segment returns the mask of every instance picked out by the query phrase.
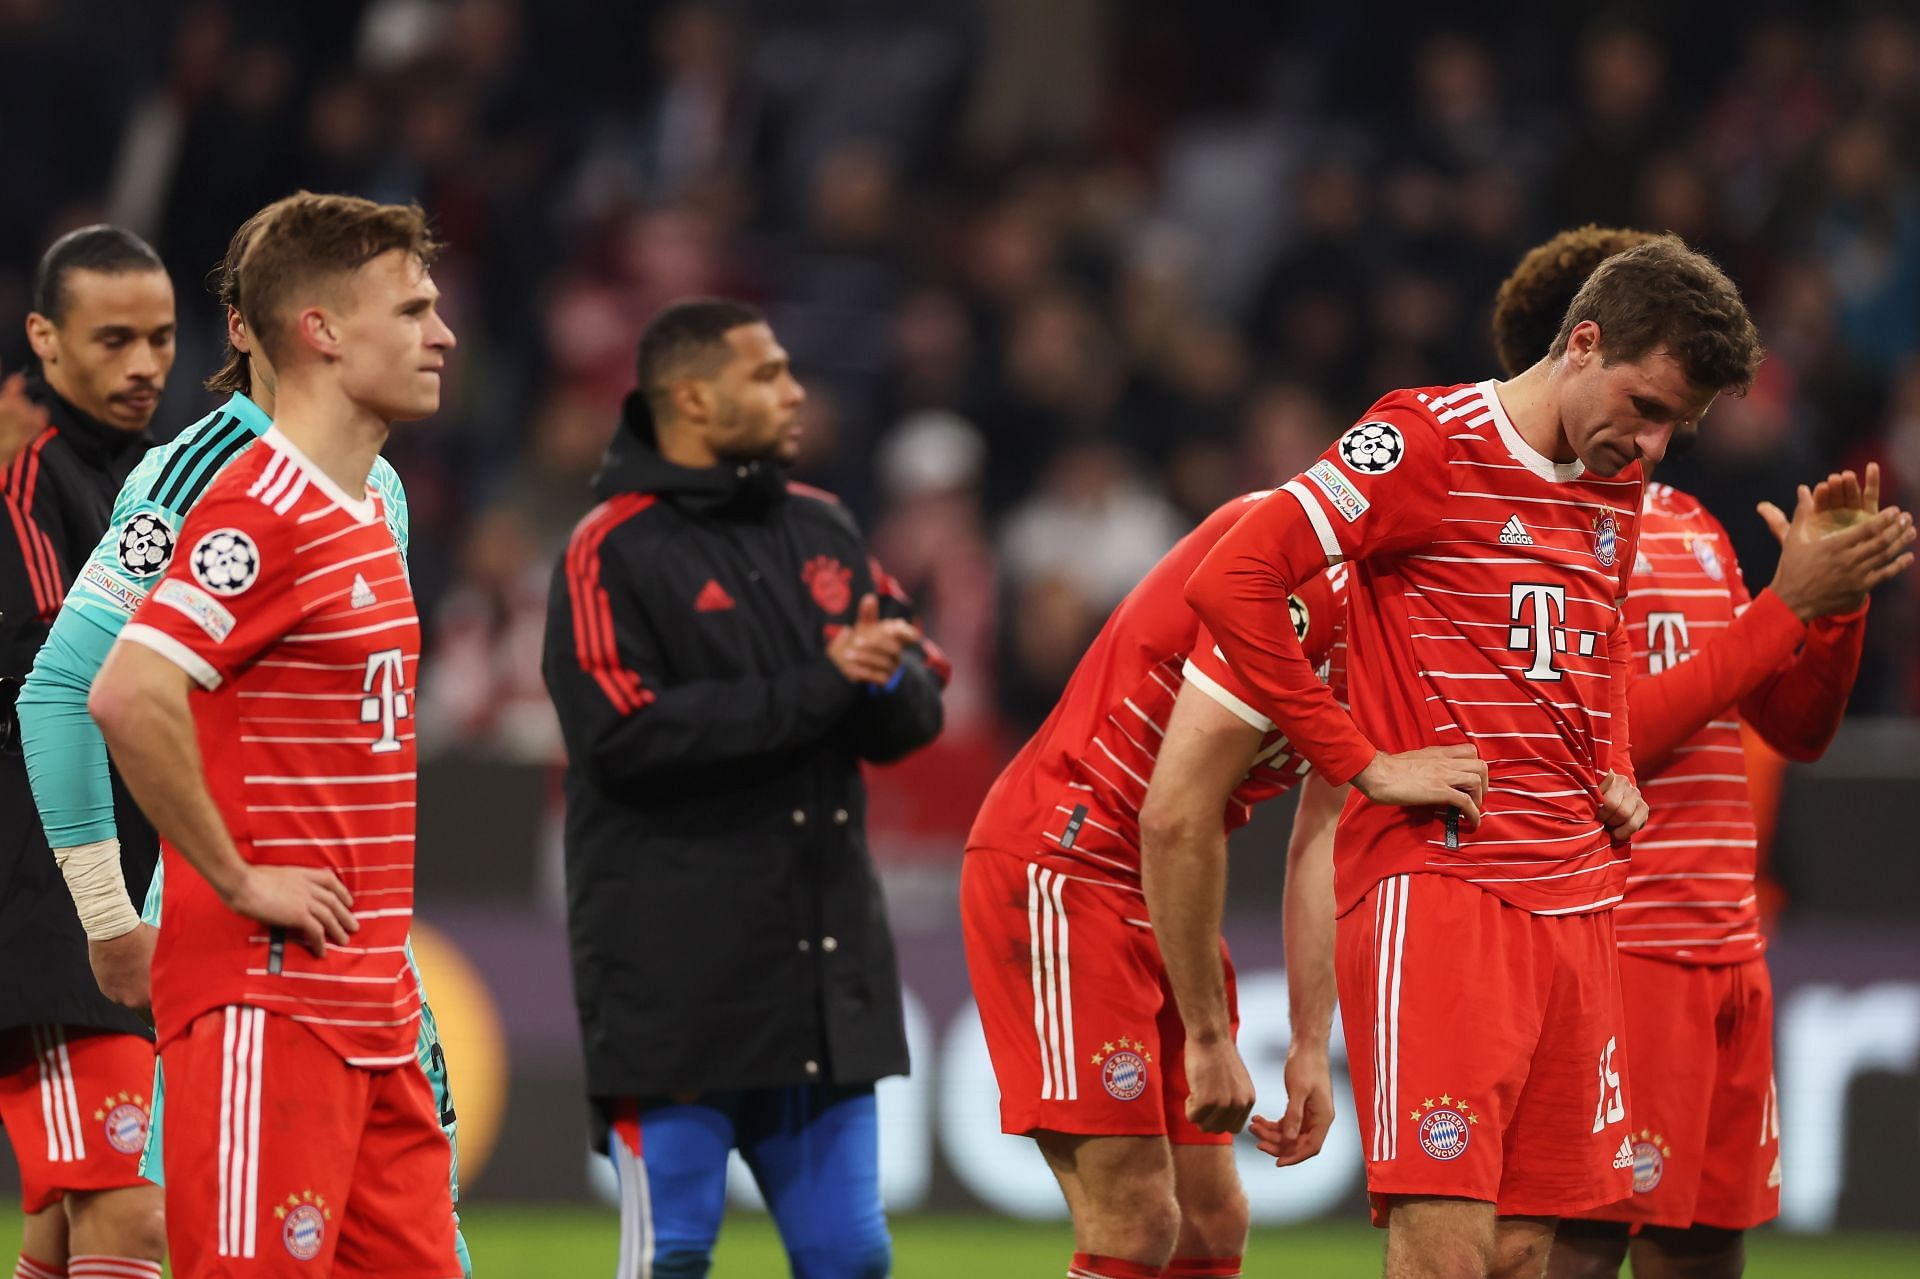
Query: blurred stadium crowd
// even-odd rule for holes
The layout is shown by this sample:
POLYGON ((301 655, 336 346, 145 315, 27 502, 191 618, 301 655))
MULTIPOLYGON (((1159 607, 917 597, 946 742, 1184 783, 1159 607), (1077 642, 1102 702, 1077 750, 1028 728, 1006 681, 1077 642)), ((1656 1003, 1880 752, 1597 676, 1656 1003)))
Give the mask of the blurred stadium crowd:
MULTIPOLYGON (((1722 516, 1756 584, 1772 573, 1772 541, 1751 507, 1835 466, 1880 460, 1904 505, 1920 490, 1920 29, 1909 7, 1722 2, 1505 14, 1493 5, 1252 6, 1216 0, 758 0, 615 4, 586 0, 368 0, 355 4, 0 0, 0 102, 9 182, 0 206, 0 317, 23 315, 33 261, 61 230, 107 218, 150 237, 181 289, 182 348, 160 429, 192 421, 223 330, 199 283, 248 213, 297 186, 423 203, 452 247, 435 273, 461 341, 439 418, 398 432, 389 449, 414 502, 416 585, 431 615, 422 744, 510 759, 553 759, 559 742, 537 668, 547 578, 615 422, 642 324, 671 297, 720 291, 762 301, 810 390, 802 477, 844 495, 956 661, 947 747, 988 767, 1044 714, 1106 611, 1189 525, 1228 495, 1288 479, 1386 389, 1494 376, 1486 319, 1494 289, 1525 247, 1586 221, 1673 230, 1722 260, 1747 293, 1772 354, 1751 396, 1716 407, 1694 455, 1661 470, 1722 516)), ((1920 712, 1915 580, 1878 600, 1855 712, 1920 712)), ((0 364, 25 358, 17 319, 6 320, 0 364)))

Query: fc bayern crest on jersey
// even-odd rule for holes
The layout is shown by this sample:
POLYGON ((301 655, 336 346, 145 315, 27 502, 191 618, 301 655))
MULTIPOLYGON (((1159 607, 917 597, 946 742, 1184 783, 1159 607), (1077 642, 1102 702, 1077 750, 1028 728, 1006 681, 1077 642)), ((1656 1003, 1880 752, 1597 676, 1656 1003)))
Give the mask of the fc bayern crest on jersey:
POLYGON ((1133 1101, 1146 1091, 1151 1054, 1142 1042, 1123 1038, 1103 1044, 1101 1050, 1092 1055, 1093 1063, 1101 1068, 1101 1081, 1107 1092, 1118 1101, 1133 1101))
POLYGON ((310 1261, 319 1254, 325 1241, 327 1223, 331 1216, 324 1197, 307 1190, 301 1195, 289 1195, 286 1202, 275 1207, 275 1216, 280 1220, 283 1242, 288 1252, 298 1261, 310 1261))
POLYGON ((108 1096, 94 1117, 102 1123, 107 1141, 116 1152, 126 1155, 136 1155, 143 1149, 146 1143, 150 1120, 144 1097, 123 1092, 117 1097, 108 1096))
POLYGON ((138 578, 152 576, 163 571, 170 562, 175 544, 173 532, 156 513, 143 512, 130 519, 122 529, 117 544, 117 559, 122 569, 131 576, 138 578))
POLYGON ((1352 470, 1365 475, 1379 475, 1389 472, 1399 463, 1404 452, 1404 439, 1396 427, 1384 421, 1370 421, 1355 426, 1342 436, 1338 445, 1340 457, 1352 470))
POLYGON ((837 615, 845 611, 851 602, 851 570, 833 557, 824 555, 812 558, 803 566, 802 577, 811 590, 814 601, 825 613, 837 615))
POLYGON ((1597 562, 1603 567, 1611 567, 1616 563, 1618 548, 1618 531, 1616 522, 1611 512, 1603 512, 1594 519, 1594 551, 1597 562))
POLYGON ((1310 611, 1297 594, 1289 595, 1288 606, 1290 617, 1297 639, 1304 643, 1310 627, 1310 611))
POLYGON ((251 538, 239 529, 223 528, 202 537, 192 551, 190 566, 194 579, 215 595, 234 596, 245 592, 257 578, 260 566, 259 552, 251 538))
POLYGON ((1671 1156, 1671 1149, 1660 1135, 1643 1128, 1632 1143, 1632 1187, 1635 1194, 1651 1193, 1661 1183, 1666 1159, 1671 1156))
POLYGON ((1430 1157, 1443 1161, 1451 1161, 1460 1157, 1469 1145, 1471 1127, 1478 1123, 1478 1116, 1465 1100, 1443 1094, 1438 1099, 1426 1098, 1420 1106, 1414 1108, 1410 1117, 1418 1122, 1418 1135, 1420 1146, 1430 1157))
POLYGON ((1707 538, 1696 538, 1693 542, 1693 551, 1696 559, 1705 573, 1715 581, 1724 580, 1725 571, 1712 540, 1707 538))

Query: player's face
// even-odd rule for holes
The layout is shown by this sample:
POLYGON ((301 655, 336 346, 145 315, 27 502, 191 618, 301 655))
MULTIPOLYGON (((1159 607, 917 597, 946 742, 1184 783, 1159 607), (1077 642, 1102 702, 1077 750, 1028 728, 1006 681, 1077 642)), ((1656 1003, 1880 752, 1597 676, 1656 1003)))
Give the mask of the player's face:
POLYGON ((369 262, 355 273, 348 308, 335 317, 343 386, 349 398, 389 422, 415 420, 432 415, 440 406, 442 373, 447 353, 457 344, 453 333, 437 311, 439 292, 426 268, 417 258, 401 250, 392 250, 369 262))
POLYGON ((1600 476, 1615 476, 1637 460, 1649 466, 1661 460, 1675 441, 1689 442, 1718 392, 1702 389, 1689 381, 1679 360, 1659 350, 1635 360, 1608 365, 1594 348, 1572 378, 1562 402, 1562 421, 1570 445, 1589 470, 1600 476))
POLYGON ((732 356, 712 380, 714 409, 706 428, 707 444, 720 457, 744 459, 773 457, 789 462, 797 455, 800 437, 797 410, 805 399, 805 391, 793 376, 788 355, 766 323, 755 323, 734 328, 725 335, 732 356))
POLYGON ((117 274, 74 269, 64 279, 65 312, 59 325, 37 314, 29 318, 29 336, 52 388, 77 408, 100 421, 129 432, 143 430, 150 421, 175 358, 174 296, 169 277, 161 270, 143 270, 117 274))

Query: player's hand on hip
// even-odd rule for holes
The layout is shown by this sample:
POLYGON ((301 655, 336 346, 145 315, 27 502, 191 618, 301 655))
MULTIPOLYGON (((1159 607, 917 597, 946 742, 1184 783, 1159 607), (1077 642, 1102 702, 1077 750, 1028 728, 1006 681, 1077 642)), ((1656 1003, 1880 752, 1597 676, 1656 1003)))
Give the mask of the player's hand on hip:
POLYGON ((1471 745, 1428 747, 1393 755, 1380 753, 1353 779, 1356 787, 1372 802, 1400 806, 1447 806, 1460 810, 1472 827, 1479 824, 1488 782, 1488 770, 1471 745))
POLYGON ((1649 809, 1638 788, 1623 776, 1610 772, 1604 775, 1601 790, 1601 820, 1615 844, 1625 843, 1647 823, 1649 809))
POLYGON ((102 993, 115 1002, 126 1007, 144 1010, 151 1005, 150 978, 158 930, 142 921, 130 932, 106 941, 88 940, 88 951, 91 970, 102 993))
POLYGON ((1328 1055, 1324 1047, 1309 1048, 1297 1043, 1289 1048, 1285 1069, 1287 1110, 1279 1121, 1256 1116, 1250 1125, 1260 1150, 1275 1159, 1276 1166, 1290 1166, 1304 1161, 1321 1152, 1335 1114, 1328 1055))
POLYGON ((850 682, 884 684, 892 678, 906 649, 921 639, 920 629, 904 619, 885 619, 880 616, 878 598, 871 593, 860 599, 854 623, 836 633, 828 644, 827 655, 850 682))
POLYGON ((1235 1133, 1244 1127, 1255 1100, 1253 1081, 1230 1037, 1209 1042, 1189 1040, 1186 1046, 1185 1064, 1189 1087, 1186 1108, 1187 1118, 1203 1131, 1211 1133, 1235 1133))
POLYGON ((324 955, 326 943, 344 945, 359 926, 352 912, 352 896, 333 872, 314 867, 252 865, 228 904, 238 913, 267 925, 285 929, 317 956, 324 955))
POLYGON ((1874 587, 1913 566, 1916 535, 1912 515, 1895 507, 1879 508, 1880 480, 1878 465, 1869 465, 1864 486, 1850 471, 1830 476, 1813 488, 1801 485, 1791 521, 1772 503, 1762 502, 1757 509, 1783 548, 1771 589, 1803 620, 1853 611, 1863 605, 1874 587))

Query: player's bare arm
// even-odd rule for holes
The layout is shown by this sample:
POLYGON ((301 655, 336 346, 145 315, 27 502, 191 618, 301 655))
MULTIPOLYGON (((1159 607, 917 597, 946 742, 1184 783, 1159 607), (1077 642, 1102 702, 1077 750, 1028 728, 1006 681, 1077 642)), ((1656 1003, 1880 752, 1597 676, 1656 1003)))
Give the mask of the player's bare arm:
POLYGON ((145 1009, 151 1006, 150 969, 159 932, 151 925, 141 921, 130 931, 118 937, 104 941, 88 939, 88 952, 90 968, 102 993, 117 1003, 130 1008, 145 1009))
POLYGON ((1142 885, 1154 931, 1187 1034, 1188 1118, 1205 1132, 1235 1132, 1244 1126, 1255 1100, 1252 1080, 1234 1045, 1220 949, 1221 924, 1227 874, 1227 844, 1222 813, 1229 798, 1252 765, 1264 734, 1190 683, 1177 697, 1140 814, 1142 885))
POLYGON ((1336 1000, 1334 954, 1335 936, 1333 848, 1338 818, 1350 788, 1331 786, 1312 773, 1303 784, 1289 842, 1287 870, 1283 892, 1283 920, 1291 1031, 1285 1070, 1287 1109, 1279 1122, 1256 1116, 1251 1127, 1263 1152, 1275 1158, 1276 1166, 1288 1166, 1312 1157, 1322 1149, 1334 1116, 1329 1053, 1330 1028, 1336 1000))
POLYGON ((1782 546, 1780 562, 1770 587, 1803 621, 1852 611, 1863 606, 1870 591, 1913 565, 1916 533, 1911 514, 1894 507, 1880 508, 1880 476, 1878 464, 1868 464, 1864 485, 1851 470, 1830 476, 1813 487, 1800 485, 1792 520, 1771 502, 1760 503, 1757 509, 1782 546))
POLYGON ((358 925, 352 914, 352 897, 334 873, 316 868, 253 865, 239 855, 206 784, 189 699, 192 677, 168 659, 139 645, 121 642, 112 649, 92 687, 88 706, 132 795, 160 833, 204 877, 230 909, 267 925, 286 928, 318 956, 328 943, 345 944, 358 925))

